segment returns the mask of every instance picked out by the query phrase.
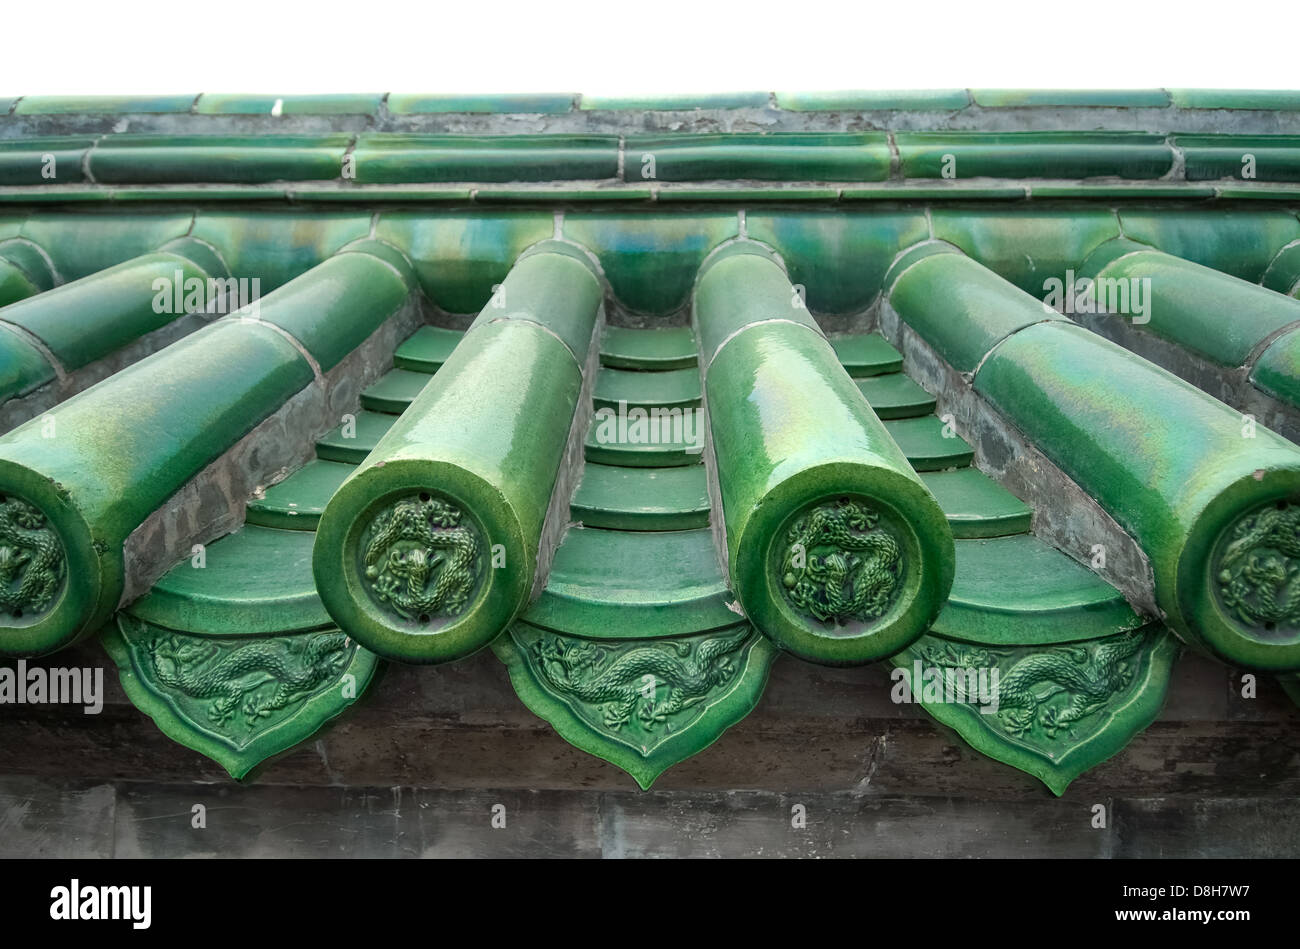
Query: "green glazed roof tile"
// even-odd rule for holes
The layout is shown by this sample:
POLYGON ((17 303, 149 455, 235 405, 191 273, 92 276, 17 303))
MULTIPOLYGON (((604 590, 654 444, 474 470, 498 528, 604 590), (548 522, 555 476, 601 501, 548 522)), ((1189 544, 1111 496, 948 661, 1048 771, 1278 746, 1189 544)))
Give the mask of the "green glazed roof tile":
POLYGON ((388 111, 396 115, 442 113, 498 113, 557 114, 571 111, 578 97, 576 93, 471 95, 392 93, 387 98, 388 111))
POLYGON ((151 592, 126 609, 134 618, 181 632, 234 636, 292 632, 329 626, 332 622, 319 599, 310 566, 314 534, 301 530, 279 530, 249 525, 208 545, 204 552, 176 565, 154 585, 151 592))
POLYGON ((637 407, 687 408, 700 406, 701 390, 699 370, 695 367, 647 372, 603 367, 597 375, 593 399, 596 406, 619 409, 621 402, 628 408, 637 407))
POLYGON ((1186 176, 1188 180, 1251 179, 1267 182, 1300 182, 1300 136, 1178 135, 1173 142, 1184 153, 1186 176))
POLYGON ((1213 89, 1170 89, 1170 94, 1174 105, 1186 109, 1276 110, 1281 111, 1300 111, 1300 92, 1289 90, 1235 90, 1213 89))
POLYGON ((1138 628, 1144 624, 1117 590, 1086 567, 1029 533, 983 539, 965 539, 956 541, 957 570, 949 600, 933 626, 933 633, 952 639, 978 643, 1026 645, 1084 640, 1138 628))
POLYGON ((1282 334, 1265 348, 1256 360, 1250 374, 1250 380, 1257 387, 1295 406, 1300 406, 1300 330, 1291 330, 1282 334))
POLYGON ((954 433, 946 434, 951 430, 940 420, 932 415, 921 418, 911 418, 885 421, 885 428, 905 454, 909 463, 918 471, 933 471, 969 465, 973 457, 973 449, 966 441, 954 433))
POLYGON ((21 396, 55 379, 55 371, 43 354, 27 340, 0 321, 0 402, 21 396))
POLYGON ((389 133, 369 133, 359 136, 353 155, 356 165, 356 181, 363 183, 424 182, 504 182, 614 179, 618 169, 618 137, 591 135, 512 135, 478 136, 389 133))
POLYGON ((936 399, 905 375, 900 372, 857 379, 856 383, 879 418, 884 419, 909 418, 931 414, 935 409, 936 399))
POLYGON ((352 138, 344 133, 318 136, 159 136, 122 134, 108 136, 94 148, 87 163, 96 182, 129 184, 206 182, 225 183, 260 183, 285 180, 320 180, 340 178, 343 158, 352 138))
POLYGON ((324 435, 317 442, 316 455, 321 459, 359 465, 392 426, 397 417, 391 415, 363 410, 358 412, 353 420, 346 420, 337 427, 324 435))
POLYGON ((304 742, 348 708, 366 691, 378 668, 378 659, 336 628, 251 638, 237 635, 190 635, 152 624, 123 613, 105 629, 101 641, 117 667, 127 697, 171 739, 218 762, 238 781, 250 775, 261 763, 304 742))
POLYGON ((937 178, 960 179, 976 177, 1083 178, 1110 176, 1145 179, 1162 177, 1173 166, 1174 154, 1163 136, 1140 133, 1012 132, 900 132, 895 135, 902 174, 908 178, 937 178))
POLYGON ((125 114, 138 113, 189 113, 196 99, 195 93, 186 95, 152 96, 25 96, 19 102, 13 113, 19 115, 43 115, 89 113, 125 114))
POLYGON ((848 335, 834 335, 827 337, 842 366, 853 378, 863 378, 890 373, 896 373, 902 369, 903 357, 884 337, 876 333, 848 335))
POLYGON ((736 600, 727 587, 717 559, 711 532, 706 529, 662 532, 604 530, 589 528, 570 528, 557 550, 545 590, 521 618, 530 625, 578 636, 596 636, 609 639, 638 639, 690 634, 734 626, 740 617, 729 605, 736 600))
POLYGON ((695 181, 721 179, 751 179, 785 181, 880 181, 889 177, 890 151, 885 133, 813 133, 791 132, 754 135, 735 133, 628 137, 625 147, 625 176, 626 180, 695 181))
POLYGON ((383 94, 290 95, 284 96, 265 95, 204 93, 199 97, 195 111, 200 114, 223 115, 344 115, 348 114, 373 115, 377 112, 384 98, 383 94))
POLYGON ((1031 523, 1032 509, 984 473, 973 467, 922 473, 921 477, 944 511, 955 538, 976 538, 993 537, 1028 532, 1031 523))
POLYGON ((1176 637, 1157 625, 1081 642, 1024 645, 964 643, 929 634, 893 658, 895 690, 902 689, 940 723, 955 729, 977 751, 1036 777, 1059 797, 1080 774, 1114 755, 1158 717, 1180 647, 1176 637))
POLYGON ((401 414, 414 400, 429 382, 431 377, 428 373, 401 369, 393 369, 363 391, 361 395, 361 405, 365 410, 393 414, 401 414))
POLYGON ((570 506, 572 518, 585 526, 626 531, 675 531, 708 527, 710 506, 704 465, 657 468, 634 468, 587 463, 570 506))
POLYGON ((439 369, 463 337, 463 331, 431 326, 424 326, 419 329, 400 345, 395 352, 394 361, 396 368, 414 372, 433 373, 439 369))
POLYGON ((507 665, 514 689, 527 707, 548 722, 571 744, 627 771, 646 791, 664 770, 709 746, 757 705, 778 650, 748 625, 693 635, 647 639, 584 639, 539 629, 521 621, 492 644, 497 656, 507 665), (607 685, 609 671, 642 677, 640 689, 607 685))
POLYGON ((971 91, 974 102, 979 106, 1000 108, 1019 107, 1115 107, 1127 108, 1146 107, 1162 108, 1170 105, 1170 96, 1164 89, 1110 90, 1083 90, 1067 89, 1045 90, 1010 89, 976 89, 971 91))
POLYGON ((82 158, 94 143, 92 138, 26 138, 0 141, 0 185, 45 185, 79 183, 86 181, 82 167, 82 158))
POLYGON ((768 92, 735 92, 729 93, 658 95, 637 96, 633 95, 614 96, 582 95, 579 100, 580 108, 585 111, 602 110, 669 111, 706 109, 762 108, 769 105, 770 97, 768 92))
POLYGON ((795 111, 867 111, 882 110, 915 111, 956 111, 967 107, 971 101, 966 89, 945 90, 874 90, 815 92, 776 92, 775 98, 779 108, 795 111))
POLYGON ((613 368, 640 370, 661 370, 682 369, 697 365, 698 351, 693 332, 689 327, 669 327, 653 329, 635 329, 611 326, 606 326, 602 336, 601 353, 601 364, 613 368))
POLYGON ((616 411, 605 408, 597 411, 585 440, 585 459, 589 462, 608 465, 657 468, 701 464, 704 438, 702 412, 692 409, 664 410, 665 414, 657 417, 636 418, 631 411, 622 417, 616 411))
POLYGON ((356 470, 354 465, 324 460, 314 459, 282 481, 266 489, 262 496, 249 499, 246 511, 246 524, 285 530, 314 531, 325 506, 344 480, 356 470))

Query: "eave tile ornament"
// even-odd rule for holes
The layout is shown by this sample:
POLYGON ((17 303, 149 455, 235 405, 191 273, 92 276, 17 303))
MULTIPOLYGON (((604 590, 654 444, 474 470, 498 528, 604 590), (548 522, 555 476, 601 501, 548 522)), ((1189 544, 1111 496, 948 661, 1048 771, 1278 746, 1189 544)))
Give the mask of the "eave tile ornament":
POLYGON ((1265 639, 1287 639, 1295 637, 1300 619, 1300 506, 1279 501, 1243 516, 1226 532, 1215 566, 1216 590, 1222 606, 1256 636, 1265 639))
POLYGON ((919 702, 936 720, 956 730, 975 750, 1041 779, 1058 797, 1080 775, 1118 752, 1158 716, 1180 644, 1165 628, 1155 625, 1090 640, 1030 645, 985 645, 928 634, 893 658, 895 699, 919 702))
POLYGON ((369 685, 379 660, 335 627, 275 636, 209 636, 178 632, 121 613, 103 635, 103 645, 118 666, 122 685, 133 703, 152 718, 168 737, 217 761, 236 779, 243 779, 260 763, 299 744, 354 703, 369 685))
POLYGON ((492 645, 498 657, 507 665, 515 691, 530 710, 551 724, 569 743, 626 771, 646 790, 665 770, 707 747, 755 707, 763 691, 776 650, 766 638, 747 624, 703 633, 656 638, 587 638, 556 633, 518 622, 492 645))
POLYGON ((67 571, 65 554, 59 538, 47 523, 45 515, 34 506, 13 496, 0 498, 0 609, 16 622, 37 617, 46 612, 54 601, 67 571))

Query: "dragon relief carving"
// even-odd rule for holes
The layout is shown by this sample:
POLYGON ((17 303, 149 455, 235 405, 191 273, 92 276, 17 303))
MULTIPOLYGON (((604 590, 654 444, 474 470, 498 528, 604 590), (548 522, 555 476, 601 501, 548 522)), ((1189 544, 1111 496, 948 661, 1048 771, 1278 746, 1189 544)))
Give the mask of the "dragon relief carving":
POLYGON ((207 716, 214 725, 225 726, 239 709, 250 727, 278 712, 300 702, 341 674, 355 649, 343 632, 337 630, 253 640, 245 643, 191 637, 163 631, 147 642, 148 664, 159 684, 194 699, 209 700, 207 716))
POLYGON ((943 669, 947 680, 955 683, 958 701, 976 703, 980 697, 964 694, 965 670, 1000 669, 996 684, 996 718, 1006 732, 1019 738, 1037 732, 1052 740, 1061 732, 1071 733, 1074 725, 1103 709, 1115 696, 1130 686, 1140 663, 1133 661, 1148 635, 1141 629, 1089 643, 1052 645, 1009 649, 983 648, 924 637, 913 651, 924 665, 943 669))
POLYGON ((455 616, 465 608, 480 573, 479 541, 474 530, 461 524, 463 512, 447 501, 423 493, 402 499, 376 516, 362 540, 364 576, 370 583, 374 597, 404 618, 425 621, 437 616, 455 616))
POLYGON ((1245 625, 1271 631, 1280 626, 1293 628, 1300 619, 1300 508, 1283 502, 1245 516, 1231 530, 1215 571, 1221 603, 1245 625))
POLYGON ((57 535, 47 524, 45 515, 30 503, 9 496, 0 502, 0 608, 19 618, 27 614, 38 614, 47 609, 57 590, 65 569, 65 555, 57 535))
POLYGON ((894 535, 880 524, 880 513, 864 501, 845 498, 817 506, 797 519, 784 537, 784 552, 779 575, 789 603, 820 621, 842 624, 852 618, 864 622, 879 618, 890 608, 900 584, 903 566, 900 547, 894 535))
POLYGON ((732 680, 737 672, 736 655, 751 634, 747 627, 734 632, 701 638, 654 641, 592 641, 547 634, 528 646, 535 670, 550 689, 599 711, 604 727, 617 732, 635 719, 646 732, 653 732, 673 716, 698 704, 732 680))

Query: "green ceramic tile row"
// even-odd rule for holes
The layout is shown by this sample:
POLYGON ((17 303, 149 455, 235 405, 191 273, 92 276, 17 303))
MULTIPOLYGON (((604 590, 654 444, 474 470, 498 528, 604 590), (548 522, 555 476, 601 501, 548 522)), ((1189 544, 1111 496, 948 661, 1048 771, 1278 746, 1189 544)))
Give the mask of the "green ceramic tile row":
POLYGON ((952 538, 943 513, 839 361, 780 266, 758 245, 743 241, 714 256, 698 281, 694 309, 726 536, 729 578, 750 620, 778 644, 804 658, 834 664, 862 662, 890 655, 920 635, 940 609, 953 579, 952 538))
POLYGON ((282 96, 251 94, 222 94, 204 93, 198 98, 195 113, 209 115, 376 115, 384 98, 383 94, 286 95, 282 96))
MULTIPOLYGON (((25 565, 21 582, 9 590, 0 606, 0 653, 41 654, 58 648, 99 627, 116 608, 128 578, 124 546, 130 534, 192 478, 317 377, 300 345, 322 365, 333 365, 341 340, 358 342, 370 334, 406 300, 390 292, 391 267, 368 254, 346 253, 257 302, 259 308, 216 321, 51 409, 0 439, 0 517, 28 533, 24 542, 40 552, 25 565), (313 283, 328 287, 329 293, 313 293, 313 283)), ((83 307, 119 297, 132 303, 140 285, 153 292, 149 284, 108 274, 101 291, 82 303, 77 285, 65 287, 83 307)), ((51 319, 50 339, 71 361, 90 357, 80 336, 61 343, 51 319)))
POLYGON ((615 410, 637 408, 694 408, 699 406, 701 399, 701 386, 699 372, 694 368, 648 372, 606 368, 601 369, 596 378, 593 400, 597 409, 605 407, 615 410))
POLYGON ((359 136, 353 153, 356 181, 360 184, 406 182, 522 182, 613 179, 618 173, 618 140, 617 136, 583 135, 499 135, 495 136, 425 135, 394 133, 369 133, 359 136))
POLYGON ((588 463, 570 506, 572 518, 589 527, 628 531, 674 531, 708 527, 710 506, 705 468, 700 464, 656 468, 617 466, 588 463))
POLYGON ((430 374, 437 372, 450 356, 463 337, 463 332, 442 327, 424 326, 419 329, 400 345, 395 352, 394 361, 395 368, 430 374))
POLYGON ((1300 110, 1300 92, 1276 90, 1224 90, 1202 89, 1171 89, 1170 94, 1173 104, 1180 108, 1197 109, 1262 110, 1295 111, 1300 110))
POLYGON ((455 95, 451 94, 415 94, 393 93, 387 97, 388 112, 397 115, 441 113, 498 113, 553 114, 571 111, 578 97, 575 93, 496 94, 455 95))
POLYGON ((697 366, 698 352, 692 329, 688 327, 667 327, 652 329, 634 329, 607 325, 602 333, 601 364, 612 368, 638 370, 665 370, 684 369, 697 366))
POLYGON ((317 454, 325 460, 363 461, 328 503, 319 522, 313 570, 325 606, 339 626, 375 653, 405 661, 432 662, 456 659, 486 645, 513 621, 530 595, 543 545, 555 541, 543 533, 572 428, 603 290, 587 259, 568 245, 548 241, 522 256, 440 369, 399 418, 360 412, 352 440, 345 429, 320 441, 317 454), (380 434, 373 445, 359 445, 363 422, 380 434))
POLYGON ((1039 107, 1056 108, 1101 107, 1112 108, 1160 108, 1169 106, 1171 102, 1169 94, 1162 89, 1131 90, 1019 89, 975 89, 970 91, 974 102, 981 107, 1004 108, 1039 107))
POLYGON ((23 138, 0 141, 0 186, 80 184, 86 181, 82 165, 83 158, 96 141, 90 137, 78 138, 60 137, 56 138, 23 138))
POLYGON ((740 133, 630 136, 625 140, 625 180, 697 181, 726 179, 792 181, 881 181, 889 178, 891 155, 886 133, 834 133, 778 132, 754 135, 740 133))
POLYGON ((934 178, 961 179, 979 177, 1012 178, 1077 178, 1110 177, 1145 179, 1159 178, 1171 169, 1175 155, 1163 136, 1138 133, 1058 132, 900 132, 895 135, 902 175, 907 178, 934 178))
POLYGON ((266 489, 260 496, 250 499, 246 511, 246 524, 286 530, 315 531, 325 506, 341 484, 354 470, 353 465, 316 458, 311 461, 284 480, 266 489))
MULTIPOLYGON (((33 215, 23 223, 18 236, 38 246, 48 256, 61 282, 69 282, 106 269, 129 259, 155 251, 167 243, 187 235, 196 220, 192 212, 133 213, 128 219, 115 215, 91 212, 62 212, 33 215)), ((245 274, 253 271, 230 264, 232 273, 245 274)), ((219 246, 226 246, 218 241, 210 241, 219 246)))
MULTIPOLYGON (((1152 210, 1140 209, 1120 209, 1118 215, 1123 234, 1134 241, 1152 246, 1178 257, 1212 268, 1253 283, 1258 283, 1280 248, 1300 237, 1300 222, 1293 213, 1284 210, 1244 211, 1175 208, 1152 210)), ((1070 263, 1076 264, 1088 255, 1084 252, 1070 263)))
POLYGON ((578 106, 583 110, 682 111, 751 108, 763 108, 769 105, 770 99, 769 93, 757 91, 726 93, 626 96, 581 95, 578 106))
POLYGON ((1114 312, 1114 319, 1130 319, 1144 330, 1169 340, 1224 368, 1247 367, 1256 348, 1278 330, 1300 322, 1300 301, 1257 285, 1152 248, 1126 242, 1119 249, 1123 255, 1106 263, 1104 246, 1093 255, 1102 266, 1083 265, 1079 276, 1095 279, 1094 299, 1114 312), (1141 302, 1134 297, 1145 294, 1141 302))
POLYGON ((774 97, 779 108, 796 111, 957 111, 966 108, 971 102, 969 94, 963 89, 946 90, 873 90, 810 92, 777 92, 774 97))
POLYGON ((186 95, 148 96, 24 96, 13 111, 17 115, 131 114, 166 113, 190 113, 196 98, 196 93, 186 95))
POLYGON ((920 473, 922 480, 934 496, 945 514, 956 539, 1003 536, 1027 532, 1031 527, 1032 511, 1026 504, 984 473, 972 466, 946 470, 920 473))
POLYGON ((1300 180, 1300 138, 1292 136, 1190 135, 1178 135, 1173 142, 1184 154, 1186 179, 1191 180, 1210 180, 1225 179, 1295 182, 1300 180))
MULTIPOLYGON (((1241 414, 1133 354, 1068 321, 1049 319, 1014 330, 1015 319, 1006 322, 1011 335, 987 334, 991 349, 978 362, 973 388, 1090 495, 1138 542, 1153 564, 1155 596, 1171 627, 1186 640, 1230 663, 1273 671, 1300 668, 1300 620, 1278 594, 1270 557, 1288 558, 1287 547, 1271 547, 1294 517, 1300 493, 1300 448, 1261 427, 1245 438, 1241 414)), ((964 326, 926 312, 963 292, 969 276, 940 266, 925 274, 929 294, 895 295, 890 301, 901 317, 938 351, 962 353, 966 363, 979 354, 964 326)), ((976 304, 979 324, 996 325, 1003 313, 1041 305, 1008 285, 1000 298, 991 292, 976 304)), ((940 254, 917 265, 948 259, 940 254)))
POLYGON ((56 284, 56 278, 43 251, 31 242, 15 238, 0 241, 0 307, 51 289, 56 284))
POLYGON ((279 181, 332 180, 341 176, 343 158, 352 138, 345 134, 313 136, 296 135, 164 136, 122 134, 106 136, 92 151, 87 162, 94 181, 111 184, 154 184, 201 182, 252 184, 279 181))

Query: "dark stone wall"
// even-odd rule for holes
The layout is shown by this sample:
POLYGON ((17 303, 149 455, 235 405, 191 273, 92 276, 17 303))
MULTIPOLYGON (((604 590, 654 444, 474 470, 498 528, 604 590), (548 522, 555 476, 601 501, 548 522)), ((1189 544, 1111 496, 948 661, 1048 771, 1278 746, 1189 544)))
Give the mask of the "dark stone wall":
POLYGON ((391 666, 361 703, 332 728, 238 784, 211 761, 170 741, 125 700, 112 665, 92 643, 40 662, 49 666, 104 665, 108 698, 101 715, 84 715, 80 707, 0 705, 0 856, 865 856, 1300 856, 1300 713, 1272 680, 1260 677, 1257 698, 1241 698, 1239 675, 1189 654, 1179 662, 1162 717, 1118 755, 1080 777, 1059 800, 1035 779, 982 756, 913 706, 894 705, 884 668, 826 669, 782 657, 758 709, 710 748, 670 770, 645 794, 622 771, 571 747, 516 700, 502 665, 487 651, 445 668, 391 666), (206 829, 190 826, 195 804, 206 807, 206 829), (493 828, 493 806, 504 805, 505 828, 493 828), (1094 828, 1094 805, 1105 806, 1106 827, 1094 828), (791 826, 796 804, 806 811, 806 827, 791 826))

